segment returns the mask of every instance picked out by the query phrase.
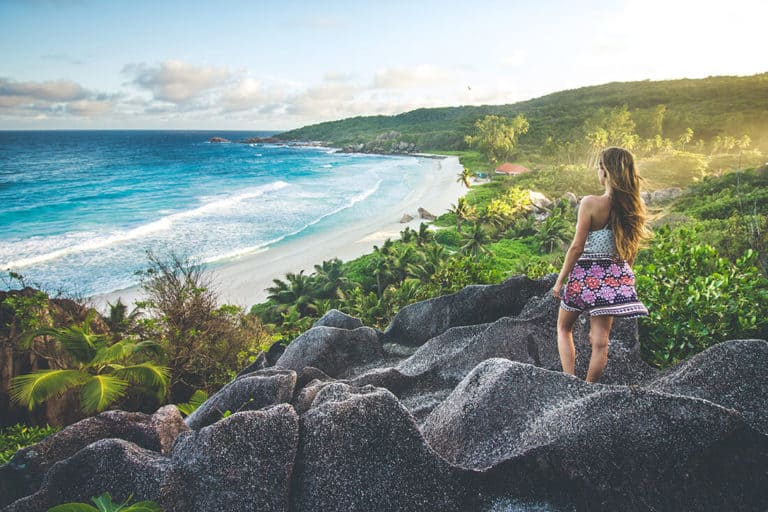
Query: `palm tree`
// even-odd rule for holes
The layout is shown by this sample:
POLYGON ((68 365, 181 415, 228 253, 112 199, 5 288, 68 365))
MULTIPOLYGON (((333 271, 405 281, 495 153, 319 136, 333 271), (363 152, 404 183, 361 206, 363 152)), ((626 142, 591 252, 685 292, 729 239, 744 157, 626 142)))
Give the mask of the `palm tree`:
POLYGON ((416 233, 416 232, 409 227, 406 227, 405 230, 401 231, 400 234, 400 240, 405 244, 407 244, 413 241, 415 237, 416 233))
POLYGON ((373 273, 377 283, 377 296, 381 297, 384 290, 393 276, 391 257, 394 245, 391 239, 387 239, 381 247, 374 245, 373 250, 375 265, 373 273))
POLYGON ((449 212, 456 215, 457 223, 457 230, 461 231, 462 222, 466 220, 473 220, 475 216, 476 210, 474 206, 470 206, 465 197, 460 197, 456 205, 451 205, 449 212))
POLYGON ((545 221, 540 224, 539 231, 536 233, 535 238, 542 248, 549 254, 562 244, 570 240, 572 235, 570 223, 560 215, 553 212, 545 221))
POLYGON ((108 336, 93 334, 89 328, 96 312, 91 312, 82 324, 61 328, 47 328, 37 331, 36 336, 48 336, 56 340, 71 361, 59 361, 61 368, 40 370, 12 378, 11 391, 12 400, 28 406, 31 411, 35 406, 52 398, 61 396, 69 389, 80 388, 80 404, 83 412, 89 414, 102 411, 123 396, 131 385, 149 390, 162 399, 167 391, 169 373, 168 369, 148 361, 135 364, 135 356, 146 352, 161 353, 160 345, 151 341, 137 342, 128 338, 108 345, 108 336))
POLYGON ((336 257, 331 260, 323 261, 322 265, 315 265, 314 286, 316 290, 316 294, 319 298, 334 299, 342 299, 344 295, 344 290, 349 286, 349 281, 345 276, 342 266, 343 264, 341 260, 336 257))
POLYGON ((421 259, 420 254, 412 245, 401 245, 395 247, 389 257, 389 266, 392 276, 397 283, 402 283, 407 277, 407 269, 410 264, 418 263, 421 259))
POLYGON ((469 233, 463 236, 464 245, 460 249, 460 253, 466 255, 471 255, 474 259, 478 259, 479 255, 484 254, 489 254, 490 252, 486 246, 491 242, 491 238, 486 230, 479 223, 475 223, 469 233))
MULTIPOLYGON (((287 283, 279 279, 274 279, 275 286, 266 289, 269 293, 268 298, 280 305, 285 306, 295 306, 302 316, 308 316, 315 308, 313 303, 314 297, 314 289, 311 277, 304 275, 304 269, 297 274, 293 273, 286 273, 287 283)), ((284 312, 286 308, 282 307, 279 311, 284 312)))
POLYGON ((470 188, 471 184, 470 179, 474 174, 467 167, 463 167, 462 172, 458 174, 456 182, 463 184, 466 188, 470 188))
POLYGON ((415 232, 415 242, 418 247, 424 247, 428 243, 434 240, 434 233, 429 229, 429 225, 425 223, 421 223, 418 232, 415 232))
POLYGON ((128 314, 128 306, 124 304, 119 297, 118 301, 114 304, 108 302, 109 310, 109 317, 105 319, 105 321, 111 332, 117 334, 122 334, 128 331, 136 324, 137 320, 141 313, 140 308, 135 308, 128 314))
POLYGON ((438 244, 430 244, 423 253, 423 261, 420 263, 409 264, 407 268, 407 272, 409 276, 417 279, 423 283, 430 281, 431 277, 443 266, 446 260, 446 252, 444 247, 438 244))

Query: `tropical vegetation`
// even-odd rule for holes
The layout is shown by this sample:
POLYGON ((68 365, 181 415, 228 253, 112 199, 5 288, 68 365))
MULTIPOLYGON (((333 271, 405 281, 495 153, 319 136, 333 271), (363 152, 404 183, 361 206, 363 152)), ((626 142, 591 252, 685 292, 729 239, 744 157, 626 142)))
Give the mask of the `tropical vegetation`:
POLYGON ((33 445, 52 434, 58 431, 58 427, 48 425, 38 426, 32 426, 19 424, 0 429, 0 465, 9 461, 17 451, 27 446, 33 445))
POLYGON ((163 509, 156 503, 152 501, 142 501, 130 504, 131 497, 120 503, 114 503, 110 493, 106 492, 96 497, 92 497, 91 500, 95 505, 95 507, 85 503, 78 502, 62 504, 48 509, 48 512, 162 512, 163 509))
MULTIPOLYGON (((38 355, 39 369, 13 379, 13 398, 31 408, 65 393, 76 393, 83 415, 114 407, 141 410, 171 401, 187 414, 274 343, 288 344, 333 307, 360 318, 367 325, 384 328, 406 304, 457 291, 470 284, 495 284, 516 273, 537 278, 559 270, 565 248, 574 234, 576 197, 601 192, 593 165, 601 147, 616 144, 631 148, 636 154, 646 190, 679 187, 680 196, 650 207, 656 236, 637 258, 638 291, 652 313, 640 322, 643 358, 655 366, 666 367, 725 339, 743 337, 768 338, 768 220, 768 168, 763 165, 767 148, 768 105, 763 101, 768 74, 660 82, 617 83, 562 92, 514 105, 421 109, 396 116, 362 117, 316 125, 281 134, 281 138, 322 140, 337 145, 368 142, 386 133, 387 141, 416 143, 421 149, 459 156, 463 170, 455 177, 468 191, 433 223, 404 229, 396 239, 385 240, 365 256, 346 262, 335 259, 319 262, 310 270, 274 278, 267 300, 248 311, 221 303, 204 267, 180 256, 148 254, 148 266, 140 275, 147 299, 131 309, 118 301, 106 315, 51 316, 52 297, 23 283, 23 275, 8 274, 22 286, 0 300, 0 330, 9 343, 38 355), (520 161, 533 171, 517 176, 493 176, 493 169, 501 161, 520 161), (531 204, 531 190, 546 196, 553 204, 531 204), (492 180, 477 181, 480 174, 491 174, 492 180)), ((19 432, 0 436, 9 450, 23 445, 19 432)))

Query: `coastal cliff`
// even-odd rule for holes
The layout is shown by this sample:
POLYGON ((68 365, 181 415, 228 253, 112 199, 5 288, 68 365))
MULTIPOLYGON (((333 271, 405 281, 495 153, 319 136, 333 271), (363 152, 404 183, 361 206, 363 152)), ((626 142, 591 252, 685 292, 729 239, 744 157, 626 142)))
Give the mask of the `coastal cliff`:
MULTIPOLYGON (((498 510, 511 500, 545 501, 555 510, 764 510, 768 505, 768 342, 759 339, 722 342, 670 369, 658 372, 641 361, 636 321, 616 319, 607 367, 600 385, 560 373, 555 330, 558 305, 549 293, 555 276, 534 280, 517 276, 497 285, 473 285, 453 294, 406 306, 383 332, 365 326, 358 320, 333 310, 281 352, 264 354, 183 421, 175 406, 165 406, 152 415, 111 411, 82 421, 19 453, 0 470, 2 512, 38 511, 67 501, 84 501, 107 490, 117 498, 153 499, 167 511, 252 510, 280 511, 333 510, 451 511, 498 510)), ((590 352, 586 322, 578 322, 574 334, 577 351, 577 375, 583 378, 590 352)))

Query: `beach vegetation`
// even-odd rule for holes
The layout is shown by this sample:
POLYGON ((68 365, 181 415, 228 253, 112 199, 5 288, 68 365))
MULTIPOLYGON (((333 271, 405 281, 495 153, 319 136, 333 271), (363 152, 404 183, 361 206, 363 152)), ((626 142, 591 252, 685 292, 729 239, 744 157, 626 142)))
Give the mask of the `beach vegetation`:
POLYGON ((59 427, 47 425, 37 426, 33 426, 21 424, 14 425, 0 429, 0 465, 4 464, 10 460, 17 451, 23 448, 37 443, 58 431, 59 427))
MULTIPOLYGON (((515 149, 520 136, 528 132, 529 122, 521 113, 511 119, 496 115, 487 115, 475 122, 473 133, 467 135, 463 138, 469 147, 479 149, 494 167, 509 158, 515 149)), ((492 173, 494 169, 487 169, 492 173)))
POLYGON ((15 402, 25 405, 31 410, 36 406, 52 398, 61 396, 70 389, 79 389, 79 406, 85 414, 101 412, 124 396, 129 387, 151 393, 161 398, 165 396, 168 382, 168 369, 143 358, 145 352, 157 354, 161 349, 157 343, 149 341, 133 341, 127 339, 111 344, 107 335, 93 333, 90 326, 96 315, 93 311, 82 324, 58 328, 43 328, 34 333, 34 337, 43 336, 53 339, 56 343, 55 349, 42 354, 53 368, 38 370, 14 377, 11 382, 10 395, 15 402))
POLYGON ((72 502, 58 505, 48 509, 47 512, 162 512, 163 509, 155 501, 142 501, 131 504, 132 495, 121 503, 114 503, 109 491, 98 496, 90 498, 96 507, 89 504, 78 502, 72 502))
POLYGON ((477 220, 477 210, 475 206, 470 205, 465 197, 460 197, 455 205, 453 203, 449 209, 449 213, 454 215, 457 230, 461 232, 462 224, 463 222, 477 220))
POLYGON ((175 404, 178 409, 183 416, 188 416, 203 404, 209 397, 208 393, 204 390, 198 389, 193 392, 188 401, 183 403, 175 404))
POLYGON ((471 179, 473 175, 472 171, 470 171, 467 167, 463 167, 462 172, 458 174, 457 179, 457 183, 461 183, 467 188, 471 188, 471 179))
MULTIPOLYGON (((287 140, 321 140, 337 147, 374 140, 378 135, 393 130, 400 132, 403 138, 418 145, 420 150, 448 154, 471 150, 463 164, 473 171, 486 171, 490 165, 482 151, 468 147, 465 137, 472 134, 477 121, 491 115, 512 119, 522 114, 530 123, 528 134, 518 140, 516 158, 550 165, 575 164, 588 165, 589 144, 584 133, 585 123, 601 110, 607 116, 615 109, 619 109, 618 123, 604 128, 621 127, 623 109, 631 115, 637 140, 634 150, 642 157, 650 139, 654 151, 662 151, 669 147, 701 153, 737 151, 736 141, 741 141, 745 133, 749 135, 750 148, 768 152, 768 105, 764 100, 768 72, 750 76, 723 76, 692 80, 688 79, 656 81, 618 82, 562 91, 515 104, 425 108, 390 116, 368 116, 321 123, 282 133, 277 136, 287 140)), ((757 164, 744 162, 744 168, 757 164)))
POLYGON ((163 348, 162 362, 169 370, 169 398, 171 402, 182 402, 188 399, 197 388, 209 391, 218 389, 232 378, 238 368, 267 348, 274 341, 257 317, 246 314, 241 307, 227 304, 219 305, 219 298, 210 275, 203 266, 185 257, 171 253, 163 257, 148 252, 148 267, 139 273, 146 300, 136 304, 150 314, 141 318, 136 328, 136 334, 142 339, 153 339, 163 348))
POLYGON ((735 262, 722 257, 714 247, 699 241, 694 231, 684 227, 672 230, 666 227, 657 230, 651 247, 640 255, 636 268, 638 293, 649 305, 650 317, 640 320, 641 346, 644 359, 655 366, 664 367, 672 365, 716 343, 730 339, 768 337, 768 278, 758 269, 756 253, 749 248, 735 262))
POLYGON ((14 272, 8 272, 4 278, 7 286, 10 290, 16 283, 21 289, 18 293, 6 293, 0 304, 0 319, 3 319, 2 324, 7 330, 7 337, 12 343, 28 348, 32 338, 31 334, 45 326, 49 326, 51 320, 48 311, 49 296, 45 292, 28 286, 21 274, 14 272))

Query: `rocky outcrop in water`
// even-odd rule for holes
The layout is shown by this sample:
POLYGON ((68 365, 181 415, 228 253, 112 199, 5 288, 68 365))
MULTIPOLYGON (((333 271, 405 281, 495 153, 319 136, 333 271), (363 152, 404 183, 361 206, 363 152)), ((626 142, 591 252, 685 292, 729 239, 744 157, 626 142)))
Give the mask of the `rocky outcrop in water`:
POLYGON ((518 276, 496 286, 470 286, 460 292, 404 307, 383 333, 360 325, 358 320, 333 310, 279 354, 266 355, 241 373, 182 423, 172 405, 159 410, 153 428, 151 419, 125 416, 124 427, 81 436, 84 426, 78 423, 18 455, 0 470, 0 479, 26 482, 23 492, 3 496, 4 512, 38 511, 67 500, 81 501, 108 490, 115 498, 156 499, 167 511, 250 510, 283 511, 478 511, 527 510, 525 503, 538 502, 537 510, 766 510, 768 504, 768 342, 761 340, 735 340, 721 343, 663 373, 642 363, 635 320, 616 320, 611 336, 608 364, 601 384, 583 382, 590 353, 586 321, 576 325, 577 378, 560 373, 555 337, 557 305, 549 293, 555 276, 535 281, 518 276), (30 452, 45 454, 45 464, 25 464, 30 452))

